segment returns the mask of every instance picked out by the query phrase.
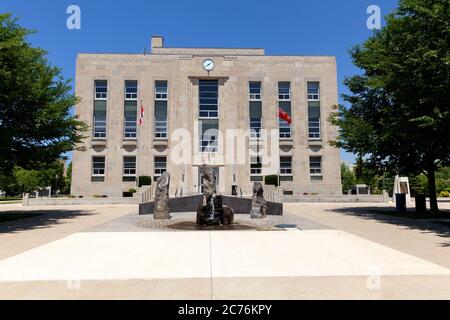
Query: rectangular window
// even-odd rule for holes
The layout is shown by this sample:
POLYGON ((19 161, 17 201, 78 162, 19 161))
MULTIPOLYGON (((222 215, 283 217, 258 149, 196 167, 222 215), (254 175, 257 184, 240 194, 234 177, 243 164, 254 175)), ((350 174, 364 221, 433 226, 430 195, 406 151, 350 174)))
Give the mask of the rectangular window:
POLYGON ((199 118, 218 118, 218 80, 199 80, 199 118))
POLYGON ((92 157, 92 176, 95 177, 104 177, 105 175, 105 158, 104 156, 100 157, 96 156, 97 157, 92 157))
POLYGON ((291 176, 292 174, 292 157, 280 157, 280 175, 291 176))
POLYGON ((167 157, 163 156, 165 157, 155 157, 154 160, 154 181, 156 182, 159 177, 167 170, 167 157))
POLYGON ((126 81, 125 82, 125 100, 137 100, 138 94, 138 81, 134 80, 128 80, 126 81))
POLYGON ((262 173, 262 166, 261 157, 259 156, 251 156, 250 159, 250 172, 252 176, 257 175, 261 175, 262 173))
POLYGON ((127 100, 125 101, 124 114, 124 138, 127 139, 136 139, 137 135, 137 101, 127 100))
POLYGON ((261 99, 261 82, 249 82, 249 97, 250 101, 260 101, 261 99))
POLYGON ((320 113, 320 103, 317 101, 308 101, 308 129, 309 139, 313 139, 317 140, 321 138, 320 113))
POLYGON ((262 105, 260 101, 250 101, 249 105, 250 127, 250 138, 253 139, 260 139, 261 137, 262 121, 262 105))
MULTIPOLYGON (((290 124, 285 120, 279 117, 279 135, 280 139, 291 139, 292 136, 291 131, 291 124, 290 124)), ((291 102, 289 101, 278 101, 279 109, 280 109, 287 113, 290 117, 291 115, 291 102)))
POLYGON ((219 139, 219 125, 218 120, 200 120, 200 133, 199 146, 200 152, 218 152, 219 146, 218 147, 219 139))
POLYGON ((290 100, 290 82, 279 82, 278 85, 278 100, 290 100))
POLYGON ((134 156, 126 156, 124 157, 123 158, 123 181, 135 181, 136 179, 136 157, 134 156))
POLYGON ((320 87, 319 82, 308 82, 307 85, 307 95, 308 101, 319 101, 320 99, 320 87))
POLYGON ((94 138, 99 139, 105 139, 106 137, 106 130, 107 124, 106 113, 107 101, 105 100, 95 100, 94 103, 94 113, 93 111, 94 119, 94 124, 93 128, 94 138))
POLYGON ((167 137, 167 101, 157 100, 155 102, 155 138, 164 139, 168 138, 167 137))
POLYGON ((155 100, 167 100, 168 98, 168 82, 166 81, 155 81, 155 100))
POLYGON ((311 180, 321 180, 322 174, 322 169, 321 165, 322 161, 322 157, 318 156, 313 156, 311 157, 310 158, 310 172, 311 180))
POLYGON ((95 100, 106 100, 107 98, 107 81, 105 80, 95 80, 95 100))

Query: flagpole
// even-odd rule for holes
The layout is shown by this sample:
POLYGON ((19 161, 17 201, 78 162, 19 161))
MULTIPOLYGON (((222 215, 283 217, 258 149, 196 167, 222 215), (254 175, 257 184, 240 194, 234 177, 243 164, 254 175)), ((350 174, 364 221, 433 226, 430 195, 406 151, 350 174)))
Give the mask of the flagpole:
MULTIPOLYGON (((279 154, 280 130, 280 124, 279 117, 280 119, 279 110, 279 104, 278 102, 275 108, 276 116, 276 125, 278 128, 278 138, 277 136, 278 141, 277 146, 278 150, 276 150, 277 154, 279 154)), ((277 185, 279 188, 280 184, 280 176, 279 178, 280 170, 280 160, 278 156, 277 163, 277 185)))
POLYGON ((136 171, 137 171, 136 183, 136 187, 139 188, 139 179, 141 168, 141 158, 142 154, 141 149, 141 139, 142 127, 144 120, 143 103, 141 98, 140 102, 139 113, 138 127, 137 134, 137 148, 138 152, 137 157, 136 171))

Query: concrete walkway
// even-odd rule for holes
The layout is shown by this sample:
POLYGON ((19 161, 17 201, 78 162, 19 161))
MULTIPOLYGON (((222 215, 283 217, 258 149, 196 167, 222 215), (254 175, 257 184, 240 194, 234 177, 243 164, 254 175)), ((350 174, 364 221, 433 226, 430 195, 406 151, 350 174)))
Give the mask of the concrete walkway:
MULTIPOLYGON (((220 299, 438 299, 450 299, 450 264, 448 259, 450 247, 442 245, 447 240, 439 227, 418 227, 413 223, 378 220, 370 215, 365 205, 333 204, 298 204, 287 206, 284 220, 308 224, 309 230, 290 229, 286 231, 253 231, 147 232, 138 232, 124 227, 128 217, 135 217, 134 206, 72 208, 72 217, 63 215, 42 226, 38 223, 49 219, 23 222, 13 228, 4 224, 0 229, 0 295, 2 299, 220 299), (13 242, 22 240, 26 243, 16 247, 13 242), (22 226, 27 223, 33 227, 29 231, 22 226), (118 226, 126 232, 112 232, 118 226), (8 245, 14 246, 5 254, 8 245)), ((51 214, 58 215, 59 209, 51 214)))

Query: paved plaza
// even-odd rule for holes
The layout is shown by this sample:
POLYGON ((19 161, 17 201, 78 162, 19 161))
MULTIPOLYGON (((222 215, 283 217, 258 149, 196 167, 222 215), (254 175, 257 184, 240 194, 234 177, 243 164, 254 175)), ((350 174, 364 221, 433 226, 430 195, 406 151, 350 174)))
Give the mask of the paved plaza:
MULTIPOLYGON (((196 219, 194 213, 174 213, 172 222, 154 222, 151 216, 139 216, 135 205, 93 206, 23 207, 19 204, 5 204, 0 207, 0 213, 31 211, 40 214, 34 217, 0 224, 0 298, 7 299, 297 299, 450 299, 450 226, 431 220, 414 220, 373 213, 393 206, 384 204, 285 204, 285 216, 270 216, 267 220, 255 222, 242 215, 235 217, 238 225, 252 226, 247 230, 218 231, 178 230, 167 226, 196 219), (284 228, 274 227, 281 224, 289 224, 284 228)), ((440 203, 442 208, 450 209, 450 203, 440 203)))

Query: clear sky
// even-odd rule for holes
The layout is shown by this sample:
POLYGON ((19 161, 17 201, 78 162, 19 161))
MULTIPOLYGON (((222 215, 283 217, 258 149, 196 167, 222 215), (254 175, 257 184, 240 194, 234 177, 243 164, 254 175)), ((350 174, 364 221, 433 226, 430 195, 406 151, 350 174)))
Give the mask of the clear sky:
MULTIPOLYGON (((336 55, 338 66, 339 94, 346 93, 346 88, 342 83, 344 78, 360 71, 352 65, 348 51, 353 45, 361 43, 373 32, 366 27, 366 21, 369 15, 366 11, 369 5, 379 5, 383 17, 396 7, 396 0, 274 0, 270 1, 220 0, 192 0, 188 1, 174 0, 70 0, 1 0, 0 13, 9 12, 20 18, 19 23, 39 32, 28 39, 31 43, 48 51, 48 59, 54 65, 61 67, 66 78, 74 78, 76 54, 80 52, 97 53, 138 53, 149 47, 151 35, 163 35, 165 39, 165 46, 178 47, 258 47, 265 48, 268 55, 336 55), (66 27, 67 7, 73 4, 81 8, 81 30, 70 30, 66 27)), ((355 157, 342 151, 342 159, 352 162, 355 157)))

